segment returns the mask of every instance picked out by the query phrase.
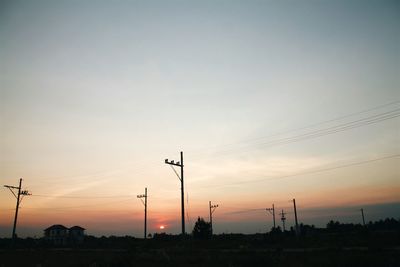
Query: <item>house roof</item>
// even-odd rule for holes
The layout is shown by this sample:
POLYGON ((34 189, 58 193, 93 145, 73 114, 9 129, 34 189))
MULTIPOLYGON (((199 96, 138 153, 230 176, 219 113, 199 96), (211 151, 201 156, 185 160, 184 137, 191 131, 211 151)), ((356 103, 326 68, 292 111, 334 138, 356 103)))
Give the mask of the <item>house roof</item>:
POLYGON ((68 228, 62 225, 58 224, 57 225, 53 225, 45 229, 44 231, 53 230, 67 230, 68 228))
POLYGON ((86 230, 86 229, 79 226, 74 226, 69 229, 71 230, 86 230))

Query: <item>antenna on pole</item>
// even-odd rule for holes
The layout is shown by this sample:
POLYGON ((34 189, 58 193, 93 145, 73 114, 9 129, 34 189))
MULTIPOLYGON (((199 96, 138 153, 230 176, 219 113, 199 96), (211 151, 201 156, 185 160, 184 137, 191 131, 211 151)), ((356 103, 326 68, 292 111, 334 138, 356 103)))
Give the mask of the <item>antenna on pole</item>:
POLYGON ((137 199, 138 197, 142 202, 145 208, 144 213, 145 211, 144 218, 144 239, 148 238, 147 237, 147 186, 145 189, 145 194, 139 195, 137 195, 137 199), (142 198, 146 199, 143 202, 142 198))
POLYGON ((170 165, 178 177, 181 183, 181 210, 182 230, 182 234, 184 237, 185 233, 185 222, 184 203, 184 170, 183 157, 183 153, 181 150, 180 155, 180 161, 176 162, 173 160, 169 161, 168 159, 165 159, 165 164, 166 164, 170 165), (181 171, 180 175, 178 174, 174 168, 174 166, 180 167, 181 171))
POLYGON ((213 233, 213 228, 212 215, 218 206, 218 203, 217 205, 213 205, 212 206, 211 201, 209 201, 209 210, 210 218, 211 234, 212 237, 213 233))
POLYGON ((19 207, 22 200, 24 196, 31 195, 27 190, 21 190, 22 186, 22 179, 21 177, 19 181, 19 185, 17 188, 16 186, 4 185, 4 187, 8 188, 15 197, 17 201, 16 204, 16 208, 14 220, 12 236, 12 243, 14 246, 16 235, 16 230, 18 213, 19 207), (17 193, 15 192, 14 191, 14 190, 18 190, 17 193))
POLYGON ((285 221, 286 219, 285 214, 287 213, 284 213, 283 208, 280 214, 281 215, 281 219, 283 226, 283 232, 285 232, 285 221))

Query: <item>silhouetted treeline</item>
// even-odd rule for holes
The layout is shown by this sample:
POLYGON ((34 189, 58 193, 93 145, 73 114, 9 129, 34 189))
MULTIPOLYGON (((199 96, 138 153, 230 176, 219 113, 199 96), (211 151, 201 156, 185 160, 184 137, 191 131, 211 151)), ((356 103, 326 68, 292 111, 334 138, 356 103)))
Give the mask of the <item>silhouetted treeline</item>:
MULTIPOLYGON (((224 247, 235 248, 244 246, 251 247, 262 247, 266 248, 275 247, 311 247, 326 246, 330 247, 357 246, 380 247, 400 245, 400 219, 389 218, 374 222, 370 222, 366 225, 347 223, 341 223, 337 221, 330 221, 325 228, 318 228, 313 225, 300 224, 298 235, 293 227, 283 232, 279 226, 270 230, 265 233, 251 234, 224 233, 211 236, 210 224, 199 217, 191 234, 185 236, 162 233, 157 233, 150 235, 147 240, 130 236, 119 237, 115 236, 105 237, 85 236, 83 244, 72 244, 60 246, 56 246, 44 238, 17 238, 14 248, 47 248, 58 247, 81 248, 123 249, 128 248, 160 248, 170 246, 179 246, 182 242, 186 242, 184 246, 205 247, 209 248, 212 247, 219 248, 224 247)), ((2 238, 0 241, 0 248, 11 248, 11 238, 2 238)))

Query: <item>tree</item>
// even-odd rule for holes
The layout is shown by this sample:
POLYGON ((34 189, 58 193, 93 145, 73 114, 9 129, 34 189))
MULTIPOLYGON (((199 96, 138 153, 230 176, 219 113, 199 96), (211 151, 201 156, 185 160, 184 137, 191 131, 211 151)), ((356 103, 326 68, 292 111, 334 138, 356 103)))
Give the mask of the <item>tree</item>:
POLYGON ((211 236, 211 225, 208 221, 207 223, 203 218, 198 217, 192 232, 194 238, 197 239, 209 239, 211 236))

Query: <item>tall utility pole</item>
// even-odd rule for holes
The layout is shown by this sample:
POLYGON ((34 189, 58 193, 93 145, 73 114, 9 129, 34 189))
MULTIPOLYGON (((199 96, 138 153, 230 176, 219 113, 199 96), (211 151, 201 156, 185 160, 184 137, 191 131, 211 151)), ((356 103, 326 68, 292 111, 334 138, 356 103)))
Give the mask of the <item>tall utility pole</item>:
POLYGON ((283 232, 285 232, 285 221, 286 219, 285 214, 283 210, 283 208, 280 214, 281 215, 281 219, 283 226, 283 232))
POLYGON ((147 237, 147 186, 145 189, 145 194, 139 195, 137 195, 137 199, 138 197, 142 202, 145 208, 144 221, 144 239, 148 238, 147 237), (146 199, 143 202, 142 198, 146 199))
POLYGON ((295 221, 295 227, 296 235, 299 235, 299 229, 297 215, 296 202, 294 198, 293 200, 294 207, 295 221))
POLYGON ((273 215, 273 221, 274 229, 276 228, 275 215, 275 211, 274 204, 272 204, 272 208, 266 208, 266 212, 267 211, 273 215))
POLYGON ((361 208, 361 212, 363 224, 364 228, 365 226, 365 220, 363 208, 361 208))
POLYGON ((213 235, 213 226, 212 219, 212 215, 217 207, 218 207, 218 203, 217 205, 213 205, 212 206, 211 201, 209 201, 209 211, 211 231, 211 235, 213 235))
POLYGON ((167 164, 171 165, 172 168, 178 177, 181 182, 181 210, 182 230, 182 234, 184 237, 185 233, 185 226, 184 199, 184 168, 183 153, 181 150, 180 155, 181 159, 180 162, 174 162, 174 160, 168 161, 168 159, 165 159, 165 164, 167 164), (176 166, 181 168, 181 174, 179 175, 173 167, 174 166, 176 166))
POLYGON ((8 188, 15 197, 17 201, 13 227, 12 238, 12 243, 14 244, 16 236, 16 229, 18 213, 20 203, 25 195, 32 195, 26 190, 21 190, 22 186, 22 178, 20 178, 19 185, 18 187, 14 186, 6 185, 3 186, 7 188, 8 188), (13 191, 18 189, 18 193, 17 194, 13 191))

